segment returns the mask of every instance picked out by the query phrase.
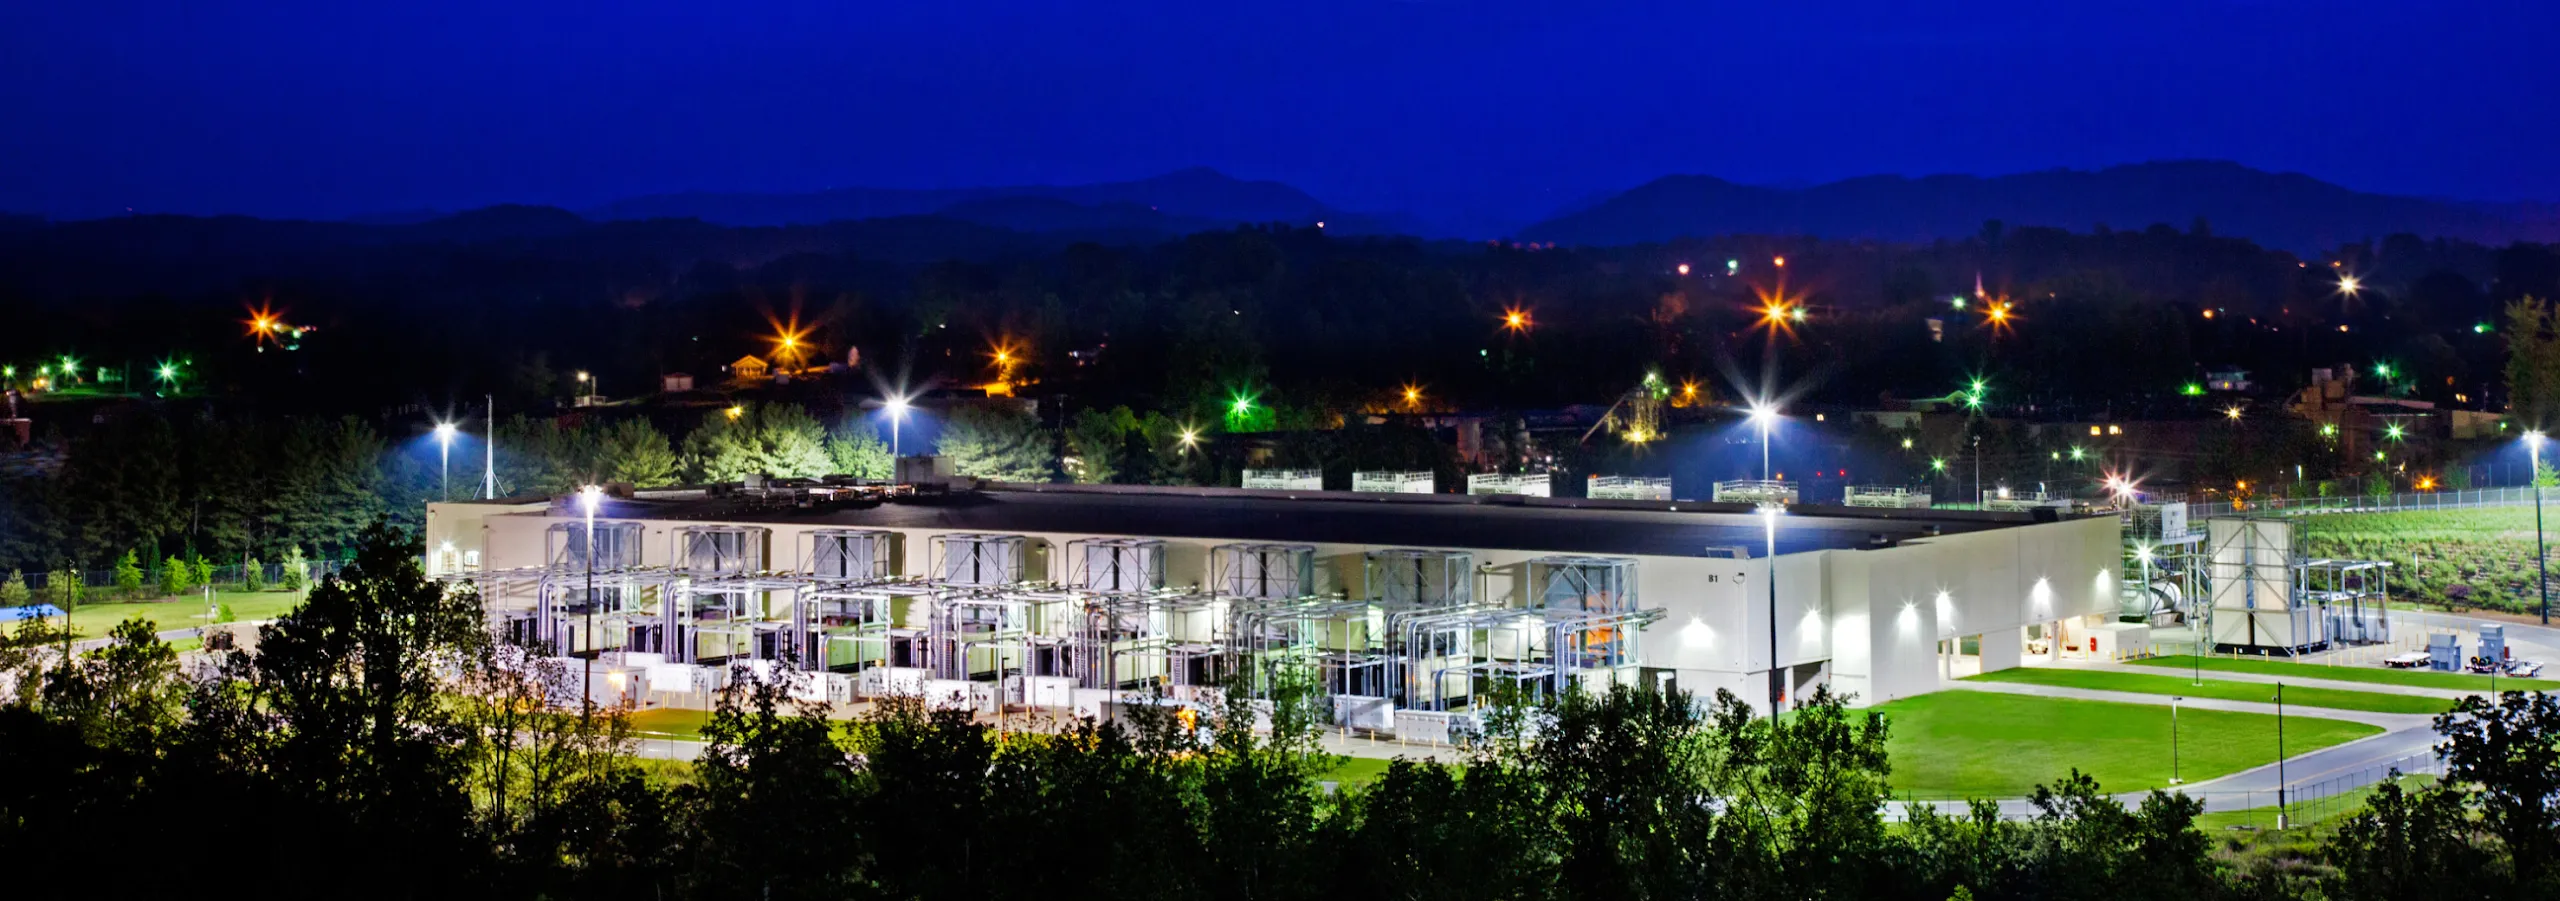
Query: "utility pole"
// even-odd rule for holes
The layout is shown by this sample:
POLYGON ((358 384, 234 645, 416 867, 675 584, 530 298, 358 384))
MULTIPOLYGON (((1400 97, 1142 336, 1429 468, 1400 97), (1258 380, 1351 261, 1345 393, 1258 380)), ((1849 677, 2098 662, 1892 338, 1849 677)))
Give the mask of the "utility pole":
POLYGON ((487 406, 486 414, 487 432, 484 448, 484 500, 495 500, 494 459, 495 427, 494 410, 494 394, 484 395, 487 406))
POLYGON ((2283 829, 2289 826, 2285 770, 2284 713, 2282 694, 2283 683, 2277 682, 2275 698, 2279 756, 2278 763, 2279 782, 2277 791, 2279 804, 2278 828, 2283 829))
POLYGON ((1768 586, 1770 677, 1770 713, 1773 720, 1779 713, 1784 697, 1786 679, 1778 657, 1778 635, 1779 625, 1778 594, 1774 576, 1776 523, 1782 509, 1774 502, 1765 502, 1761 510, 1766 522, 1767 543, 1764 557, 1768 586))

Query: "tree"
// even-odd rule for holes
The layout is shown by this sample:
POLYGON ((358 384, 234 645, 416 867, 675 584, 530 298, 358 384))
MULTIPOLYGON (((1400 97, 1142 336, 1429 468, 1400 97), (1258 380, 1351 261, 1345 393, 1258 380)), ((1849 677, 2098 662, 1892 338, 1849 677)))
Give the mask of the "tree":
POLYGON ((2445 783, 2471 790, 2484 827, 2503 842, 2518 888, 2560 888, 2560 700, 2545 692, 2528 693, 2509 690, 2493 702, 2477 695, 2462 698, 2453 710, 2435 718, 2435 729, 2443 738, 2440 749, 2446 764, 2445 783))
POLYGON ((283 561, 279 587, 287 591, 300 592, 310 583, 310 565, 298 544, 289 548, 283 561))
POLYGON ((0 582, 0 607, 9 607, 24 606, 31 603, 32 594, 27 585, 21 572, 13 568, 4 582, 0 582))
POLYGON ((2527 294, 2507 304, 2504 336, 2509 352, 2505 373, 2510 411, 2527 428, 2546 428, 2560 423, 2560 317, 2549 302, 2527 294))
POLYGON ((182 692, 173 677, 176 671, 174 650, 156 637, 156 625, 136 615, 112 628, 106 648, 78 656, 71 666, 60 668, 47 681, 41 695, 49 715, 74 725, 94 743, 113 747, 132 737, 155 734, 174 725, 182 692))
POLYGON ((870 480, 886 480, 892 478, 894 465, 890 447, 880 438, 877 428, 857 416, 850 416, 829 433, 825 446, 835 473, 870 480))
POLYGON ((753 474, 797 479, 825 475, 833 464, 827 450, 825 429, 801 407, 787 404, 750 404, 712 415, 686 437, 684 455, 688 465, 702 481, 736 481, 753 474))
POLYGON ((938 440, 938 451, 950 459, 955 474, 999 481, 1032 482, 1048 480, 1051 471, 1052 455, 1049 433, 1041 429, 1036 418, 1019 408, 975 405, 952 408, 938 440))
POLYGON ((673 482, 681 463, 668 438, 643 418, 621 420, 605 430, 598 443, 598 463, 606 481, 643 487, 661 486, 673 482))
POLYGON ((189 564, 189 569, 193 583, 198 586, 209 586, 214 583, 216 568, 212 561, 201 554, 195 554, 189 564))
POLYGON ((139 564, 137 552, 128 549, 115 563, 112 570, 112 582, 123 597, 132 598, 139 595, 145 580, 144 573, 139 564))
POLYGON ((76 607, 83 599, 85 592, 81 572, 75 568, 56 569, 47 574, 46 585, 47 593, 54 604, 68 611, 76 607))
POLYGON ((242 591, 258 592, 266 590, 266 583, 263 562, 254 556, 246 559, 243 566, 243 580, 242 591))
POLYGON ((2320 858, 2338 871, 2323 886, 2329 897, 2341 901, 2385 901, 2417 897, 2470 898, 2496 897, 2495 884, 2503 875, 2503 864, 2479 841, 2460 792, 2440 785, 2412 791, 2403 788, 2396 770, 2390 779, 2378 785, 2363 809, 2347 817, 2320 847, 2320 858))
POLYGON ((828 475, 834 464, 826 448, 826 428, 801 406, 794 404, 765 405, 757 422, 757 441, 765 461, 765 472, 783 478, 813 478, 828 475))
POLYGON ((162 597, 173 597, 183 594, 195 585, 192 568, 186 561, 172 554, 163 563, 159 569, 157 588, 162 597))
POLYGON ((1138 421, 1126 406, 1106 411, 1094 408, 1083 409, 1071 420, 1065 435, 1068 454, 1076 461, 1066 469, 1069 477, 1079 484, 1099 484, 1117 482, 1127 445, 1127 436, 1139 429, 1138 421))

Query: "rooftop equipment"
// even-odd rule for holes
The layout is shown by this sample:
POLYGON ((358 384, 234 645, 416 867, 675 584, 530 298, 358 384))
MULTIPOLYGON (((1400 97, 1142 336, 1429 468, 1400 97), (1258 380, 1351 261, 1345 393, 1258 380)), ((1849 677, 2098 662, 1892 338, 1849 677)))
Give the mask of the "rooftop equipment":
POLYGON ((1660 477, 1613 476, 1591 475, 1588 480, 1586 496, 1593 499, 1653 501, 1668 501, 1672 499, 1672 479, 1660 477))
POLYGON ((1925 509, 1932 506, 1933 496, 1929 490, 1895 486, 1852 486, 1845 490, 1844 503, 1851 507, 1902 509, 1925 509))
POLYGON ((1714 483, 1712 499, 1716 502, 1731 503, 1768 503, 1795 504, 1798 499, 1798 488, 1795 483, 1779 480, 1735 480, 1714 483))
POLYGON ((1241 487, 1245 489, 1261 490, 1322 491, 1322 472, 1316 469, 1247 469, 1242 471, 1241 487))
POLYGON ((1467 476, 1467 493, 1471 495, 1501 495, 1547 497, 1553 497, 1552 478, 1549 474, 1541 473, 1510 475, 1487 473, 1478 473, 1467 476))
POLYGON ((807 558, 810 575, 825 579, 866 580, 886 578, 894 572, 896 533, 880 530, 850 529, 823 529, 810 532, 811 549, 807 558))
POLYGON ((1155 591, 1165 586, 1165 542, 1155 539, 1109 538, 1070 541, 1067 548, 1070 565, 1069 585, 1079 590, 1117 594, 1155 591))
POLYGON ((1216 593, 1231 597, 1274 600, 1306 597, 1315 593, 1314 548, 1308 545, 1269 544, 1224 544, 1211 549, 1211 584, 1216 593))
POLYGON ((1019 535, 955 533, 935 536, 931 539, 934 558, 934 578, 948 585, 979 587, 1005 586, 1024 581, 1029 547, 1028 539, 1019 535))
POLYGON ((1430 494, 1436 492, 1436 478, 1430 470, 1415 471, 1366 471, 1353 473, 1353 491, 1359 493, 1391 493, 1430 494))

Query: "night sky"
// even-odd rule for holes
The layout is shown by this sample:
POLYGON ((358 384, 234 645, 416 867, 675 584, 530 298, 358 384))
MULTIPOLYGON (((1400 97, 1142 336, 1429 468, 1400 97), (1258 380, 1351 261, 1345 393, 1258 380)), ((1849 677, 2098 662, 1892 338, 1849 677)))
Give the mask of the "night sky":
POLYGON ((792 191, 856 185, 916 187, 1128 179, 1196 165, 1293 183, 1340 207, 1457 220, 1528 220, 1566 203, 1677 171, 1788 185, 1873 173, 1994 173, 2202 156, 2309 174, 2359 189, 2489 200, 2560 200, 2558 68, 2550 63, 2560 4, 2520 0, 2031 2, 1392 2, 1388 0, 725 2, 82 0, 8 3, 0 15, 0 210, 78 217, 141 211, 329 217, 522 201, 572 206, 672 190, 792 191))

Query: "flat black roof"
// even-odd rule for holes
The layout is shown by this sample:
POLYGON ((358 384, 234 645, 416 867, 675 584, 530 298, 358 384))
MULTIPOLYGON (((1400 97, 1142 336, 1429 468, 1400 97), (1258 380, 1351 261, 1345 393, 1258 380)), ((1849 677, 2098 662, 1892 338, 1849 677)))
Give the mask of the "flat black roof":
MULTIPOLYGON (((1711 548, 1742 547, 1755 558, 1766 549, 1762 518, 1744 504, 1264 491, 1215 488, 1002 485, 987 490, 821 509, 759 508, 737 497, 609 499, 599 516, 859 528, 947 530, 992 533, 1044 532, 1292 543, 1324 543, 1613 555, 1708 556, 1711 548)), ((1902 539, 2003 528, 2037 521, 2025 513, 1794 506, 1779 520, 1780 553, 1890 546, 1902 539)))

